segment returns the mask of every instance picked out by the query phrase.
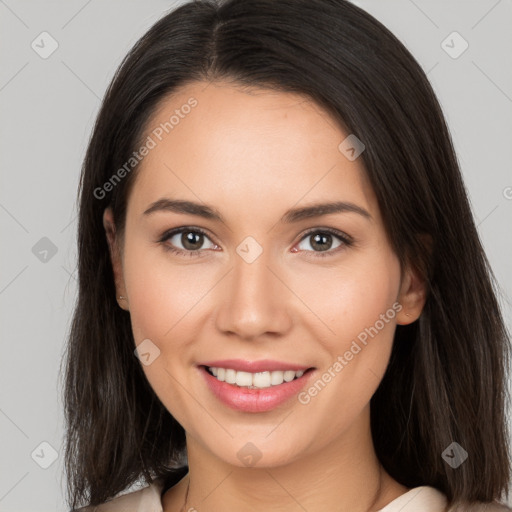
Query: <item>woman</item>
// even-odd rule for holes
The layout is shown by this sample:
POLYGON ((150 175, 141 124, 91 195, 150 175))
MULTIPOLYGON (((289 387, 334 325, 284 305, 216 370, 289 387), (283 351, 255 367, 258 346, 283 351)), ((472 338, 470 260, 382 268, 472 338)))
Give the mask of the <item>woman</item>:
POLYGON ((510 474, 505 416, 505 385, 509 343, 493 287, 492 274, 477 234, 446 123, 431 87, 415 59, 387 29, 361 9, 343 0, 207 0, 187 3, 162 18, 138 42, 121 65, 105 97, 88 149, 81 179, 79 229, 79 295, 69 340, 65 396, 68 427, 66 463, 71 508, 88 504, 90 511, 346 510, 373 511, 510 510, 498 503, 508 490, 510 474), (148 487, 119 496, 142 477, 148 487))

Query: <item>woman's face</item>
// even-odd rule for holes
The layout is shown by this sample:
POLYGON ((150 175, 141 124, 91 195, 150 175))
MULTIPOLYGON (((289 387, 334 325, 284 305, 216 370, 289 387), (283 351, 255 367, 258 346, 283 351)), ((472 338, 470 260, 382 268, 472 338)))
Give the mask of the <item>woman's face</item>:
MULTIPOLYGON (((130 312, 135 344, 139 345, 143 370, 160 400, 186 430, 188 440, 213 456, 235 465, 277 466, 367 433, 369 402, 388 365, 396 323, 414 322, 421 310, 421 292, 415 276, 406 270, 402 280, 398 258, 391 249, 373 191, 365 176, 361 157, 340 144, 348 136, 323 109, 300 95, 257 89, 248 92, 220 82, 189 84, 164 101, 149 123, 145 141, 148 150, 137 168, 137 178, 128 201, 125 233, 120 259, 112 252, 118 293, 127 298, 119 304, 130 312), (337 211, 326 212, 302 210, 321 203, 342 203, 337 211), (186 201, 198 205, 179 210, 172 201, 186 201), (206 369, 214 365, 217 378, 206 369), (183 233, 168 233, 185 226, 183 233)), ((109 209, 105 214, 105 226, 113 221, 109 209)))

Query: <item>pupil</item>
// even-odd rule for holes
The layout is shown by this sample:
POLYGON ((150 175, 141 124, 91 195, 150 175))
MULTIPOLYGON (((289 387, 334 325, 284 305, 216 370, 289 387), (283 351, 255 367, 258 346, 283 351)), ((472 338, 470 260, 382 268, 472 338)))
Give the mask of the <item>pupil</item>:
MULTIPOLYGON (((198 233, 189 232, 187 233, 183 233, 182 238, 182 242, 183 246, 187 249, 197 249, 197 247, 193 245, 196 244, 197 246, 198 241, 193 239, 197 237, 202 237, 202 235, 198 233)), ((201 245, 199 242, 199 246, 201 245)))
POLYGON ((313 241, 312 245, 315 249, 315 246, 322 251, 327 249, 329 248, 324 246, 326 245, 321 245, 317 242, 320 238, 321 243, 325 244, 329 241, 331 240, 332 236, 329 234, 318 234, 313 237, 313 241))

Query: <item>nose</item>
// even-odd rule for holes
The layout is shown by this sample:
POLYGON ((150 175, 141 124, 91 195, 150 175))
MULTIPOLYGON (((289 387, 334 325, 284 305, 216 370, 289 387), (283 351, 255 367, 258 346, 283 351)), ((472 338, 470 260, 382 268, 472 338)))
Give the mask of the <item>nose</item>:
POLYGON ((253 340, 270 336, 274 337, 285 335, 292 326, 292 319, 290 310, 292 293, 283 282, 284 280, 279 271, 269 260, 264 250, 259 257, 250 263, 235 253, 233 260, 233 268, 218 287, 218 295, 215 300, 218 307, 216 319, 217 328, 225 334, 230 334, 246 340, 253 340))

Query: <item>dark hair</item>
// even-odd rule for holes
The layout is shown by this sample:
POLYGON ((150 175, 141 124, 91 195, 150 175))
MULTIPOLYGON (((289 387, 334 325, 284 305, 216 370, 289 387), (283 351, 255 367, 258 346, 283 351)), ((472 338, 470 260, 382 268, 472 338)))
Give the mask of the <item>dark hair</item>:
POLYGON ((142 475, 148 484, 156 477, 168 476, 167 487, 177 481, 185 449, 185 431, 156 397, 136 357, 129 313, 118 307, 108 246, 102 222, 103 209, 112 206, 118 234, 123 234, 127 201, 137 168, 99 198, 97 192, 130 157, 144 136, 152 114, 166 96, 191 81, 227 80, 243 87, 259 87, 306 95, 323 107, 347 132, 355 134, 367 146, 361 157, 378 201, 390 242, 401 263, 415 265, 427 282, 428 296, 420 319, 409 326, 397 326, 390 362, 384 378, 371 401, 371 426, 377 456, 391 477, 409 487, 432 485, 446 494, 450 503, 499 500, 507 490, 510 476, 508 434, 506 427, 506 370, 509 360, 508 337, 496 297, 495 280, 478 236, 450 136, 441 108, 423 70, 399 40, 383 25, 361 9, 344 0, 204 0, 190 2, 163 16, 136 44, 119 67, 107 91, 88 146, 80 182, 78 241, 79 293, 72 322, 66 359, 65 406, 67 426, 66 451, 69 503, 98 505, 134 484, 142 475), (443 459, 441 453, 455 440, 470 454, 467 460, 454 470, 443 459))

